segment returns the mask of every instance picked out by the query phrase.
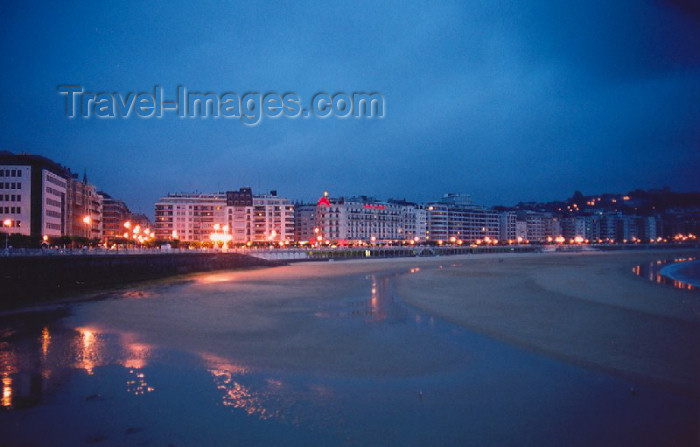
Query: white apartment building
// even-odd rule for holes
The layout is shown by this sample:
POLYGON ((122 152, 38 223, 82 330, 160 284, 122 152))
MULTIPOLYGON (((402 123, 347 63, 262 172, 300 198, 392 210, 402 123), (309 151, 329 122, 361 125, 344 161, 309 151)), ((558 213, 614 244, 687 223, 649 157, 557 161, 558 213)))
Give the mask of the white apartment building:
POLYGON ((68 187, 71 176, 70 170, 44 157, 35 155, 17 155, 7 152, 0 152, 0 223, 2 223, 3 231, 40 238, 44 236, 57 237, 68 235, 68 187))
POLYGON ((320 240, 338 243, 345 243, 361 241, 370 242, 408 241, 417 239, 424 240, 426 232, 426 213, 424 207, 409 202, 392 200, 384 202, 371 197, 363 196, 348 198, 330 198, 325 192, 316 205, 298 205, 296 213, 296 240, 316 242, 320 240))
POLYGON ((426 206, 428 239, 433 242, 441 242, 448 243, 459 241, 466 243, 472 243, 480 241, 498 241, 500 236, 500 216, 498 212, 468 204, 465 200, 456 201, 448 199, 455 197, 469 197, 453 194, 445 196, 448 200, 428 203, 426 206))
POLYGON ((170 194, 160 199, 155 205, 155 234, 157 239, 175 239, 186 241, 202 242, 211 240, 212 233, 230 236, 233 243, 259 242, 291 242, 294 238, 294 207, 287 198, 278 197, 275 190, 266 195, 253 196, 250 188, 242 188, 238 191, 212 194, 170 194))
POLYGON ((252 208, 251 241, 256 242, 292 242, 294 239, 294 207, 288 199, 277 196, 276 190, 267 195, 254 196, 252 208))
POLYGON ((31 166, 22 166, 0 165, 0 221, 4 228, 2 230, 29 236, 30 234, 31 204, 30 200, 31 196, 31 166))
POLYGON ((562 234, 561 226, 558 218, 554 217, 552 213, 531 211, 526 211, 518 213, 518 220, 525 222, 526 230, 525 239, 531 242, 551 242, 551 240, 562 234))
MULTIPOLYGON (((517 217, 515 212, 510 211, 506 211, 501 213, 499 217, 499 239, 504 242, 518 242, 516 228, 517 217)), ((525 240, 521 238, 521 242, 525 240)))
POLYGON ((222 193, 216 194, 169 194, 158 201, 155 205, 155 216, 154 231, 157 239, 174 239, 186 241, 210 241, 210 236, 214 231, 215 224, 224 225, 226 221, 226 195, 222 193))

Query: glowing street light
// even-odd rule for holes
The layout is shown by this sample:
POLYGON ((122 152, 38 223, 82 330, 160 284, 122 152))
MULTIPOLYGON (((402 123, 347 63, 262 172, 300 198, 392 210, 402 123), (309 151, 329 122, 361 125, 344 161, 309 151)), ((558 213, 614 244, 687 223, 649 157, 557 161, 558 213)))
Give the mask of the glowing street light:
MULTIPOLYGON (((8 228, 12 225, 12 221, 9 219, 5 219, 3 222, 3 226, 8 228)), ((8 250, 9 240, 9 230, 6 230, 6 239, 5 248, 6 252, 8 250)))
POLYGON ((90 237, 91 227, 92 221, 91 216, 87 215, 83 217, 82 221, 85 225, 86 234, 86 238, 89 239, 90 237))

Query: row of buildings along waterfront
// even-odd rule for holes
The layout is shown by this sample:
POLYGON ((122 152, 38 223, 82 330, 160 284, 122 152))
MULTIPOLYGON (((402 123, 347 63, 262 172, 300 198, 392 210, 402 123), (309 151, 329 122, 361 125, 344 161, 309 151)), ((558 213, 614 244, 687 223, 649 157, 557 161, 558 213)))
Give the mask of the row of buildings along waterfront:
POLYGON ((38 155, 18 155, 0 151, 0 222, 3 232, 29 237, 34 240, 48 239, 51 244, 64 237, 97 240, 110 244, 136 241, 139 229, 149 232, 147 240, 194 242, 226 241, 237 244, 252 243, 289 243, 300 242, 341 244, 402 242, 407 243, 468 244, 577 242, 648 242, 674 238, 697 231, 700 221, 700 208, 696 194, 685 198, 678 208, 665 208, 663 212, 655 212, 652 205, 664 202, 668 191, 643 191, 632 197, 610 194, 597 197, 577 197, 556 204, 527 204, 509 208, 490 208, 473 204, 469 195, 447 194, 437 200, 419 203, 402 200, 381 200, 370 196, 334 197, 326 193, 311 203, 295 203, 274 191, 255 195, 250 187, 213 194, 167 194, 155 204, 155 230, 150 234, 148 217, 132 213, 124 202, 111 196, 56 162, 38 155), (662 200, 645 204, 642 198, 646 195, 661 194, 662 200), (621 203, 627 204, 622 210, 614 208, 621 203))
POLYGON ((422 203, 391 199, 384 201, 369 196, 333 197, 326 192, 318 200, 311 203, 294 203, 272 191, 268 194, 255 195, 248 186, 238 190, 211 194, 170 194, 161 198, 155 206, 155 232, 157 239, 197 242, 224 240, 236 243, 286 243, 299 242, 333 244, 374 243, 408 243, 469 244, 583 242, 599 243, 628 242, 657 242, 664 234, 661 216, 642 216, 600 211, 578 216, 567 216, 560 213, 529 210, 498 210, 472 204, 470 196, 461 194, 446 194, 439 200, 422 203))
POLYGON ((85 173, 81 178, 69 169, 45 157, 37 155, 19 155, 4 151, 0 151, 0 221, 4 232, 37 239, 54 240, 62 238, 76 238, 88 240, 102 240, 108 235, 123 234, 123 221, 131 219, 148 227, 148 218, 144 215, 133 215, 122 201, 114 199, 89 182, 85 173))

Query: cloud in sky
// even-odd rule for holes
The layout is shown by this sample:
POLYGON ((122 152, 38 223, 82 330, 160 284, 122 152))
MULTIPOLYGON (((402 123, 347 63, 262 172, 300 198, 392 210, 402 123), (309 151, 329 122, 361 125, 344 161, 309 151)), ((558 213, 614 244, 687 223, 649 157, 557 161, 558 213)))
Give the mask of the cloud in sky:
POLYGON ((165 193, 185 190, 216 191, 251 185, 255 190, 274 189, 293 199, 312 199, 326 188, 336 195, 367 194, 427 201, 449 191, 472 193, 477 202, 487 204, 563 198, 576 189, 586 192, 667 186, 681 190, 700 189, 697 173, 700 166, 700 14, 692 1, 592 1, 576 5, 534 1, 403 2, 390 5, 366 1, 332 6, 324 2, 276 2, 273 6, 252 2, 129 2, 113 6, 88 2, 62 5, 39 2, 1 5, 0 56, 3 61, 0 118, 3 124, 0 149, 46 155, 80 172, 84 167, 97 186, 150 214, 154 201, 165 193), (160 119, 66 120, 56 86, 77 83, 92 91, 147 91, 160 84, 173 96, 178 84, 202 92, 295 91, 307 100, 318 91, 380 91, 386 99, 386 117, 381 120, 264 119, 259 126, 247 127, 237 121, 167 117, 160 119))

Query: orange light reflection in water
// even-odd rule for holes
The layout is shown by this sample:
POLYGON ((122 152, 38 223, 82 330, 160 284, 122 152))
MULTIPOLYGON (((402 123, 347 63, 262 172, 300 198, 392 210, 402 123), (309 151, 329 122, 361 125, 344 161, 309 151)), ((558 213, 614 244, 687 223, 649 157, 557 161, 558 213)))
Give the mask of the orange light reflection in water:
POLYGON ((155 388, 148 384, 144 373, 137 370, 132 369, 128 372, 131 378, 127 380, 126 384, 126 388, 127 392, 136 396, 140 396, 155 391, 155 388))
POLYGON ((41 342, 42 350, 42 354, 44 358, 48 355, 48 353, 51 341, 51 338, 49 330, 47 327, 44 327, 42 331, 41 342))
POLYGON ((695 261, 698 258, 692 257, 682 258, 675 258, 668 261, 658 260, 647 265, 637 265, 632 270, 634 274, 641 277, 645 277, 650 281, 660 284, 668 284, 675 288, 694 291, 697 288, 691 284, 688 284, 681 281, 671 279, 666 277, 659 272, 666 265, 678 263, 695 261))
MULTIPOLYGON (((0 353, 0 374, 2 377, 1 384, 2 382, 2 396, 0 400, 0 406, 9 408, 12 407, 13 391, 13 380, 11 375, 18 373, 17 356, 15 352, 8 350, 2 350, 0 353)), ((4 343, 3 347, 7 345, 4 343)))
POLYGON ((89 375, 93 374, 99 355, 95 331, 91 329, 82 328, 78 328, 80 339, 79 346, 80 344, 80 349, 76 351, 77 363, 77 367, 86 371, 89 375))
POLYGON ((197 283, 202 284, 211 284, 225 282, 230 282, 235 280, 235 273, 227 272, 220 272, 216 273, 208 273, 197 275, 194 279, 197 283))
MULTIPOLYGON (((121 363, 125 368, 136 369, 141 369, 145 367, 152 348, 150 345, 135 342, 125 341, 125 346, 126 356, 121 363)), ((129 336, 124 338, 128 340, 129 336)))
POLYGON ((12 399, 13 391, 12 386, 13 382, 11 377, 8 375, 4 375, 2 379, 2 384, 3 388, 2 397, 0 404, 4 407, 12 407, 12 399))
POLYGON ((389 305, 386 301, 389 299, 388 294, 386 278, 379 278, 374 275, 371 275, 372 284, 371 285, 370 308, 370 315, 373 321, 383 321, 386 317, 386 311, 385 306, 389 305))
POLYGON ((125 349, 125 358, 120 362, 124 367, 129 369, 130 378, 126 381, 126 388, 127 392, 136 396, 141 396, 155 391, 155 387, 149 385, 144 372, 140 370, 147 366, 153 347, 150 345, 134 341, 135 337, 131 334, 124 334, 120 337, 125 349))
MULTIPOLYGON (((266 420, 279 417, 279 411, 272 411, 265 406, 265 400, 264 395, 253 391, 236 380, 236 376, 246 374, 248 371, 246 367, 230 363, 228 360, 209 354, 205 353, 200 355, 204 361, 207 369, 213 377, 216 388, 223 392, 222 397, 222 404, 225 406, 243 410, 249 415, 257 417, 262 420, 266 420)), ((272 385, 277 388, 282 386, 281 381, 277 381, 272 385)))

